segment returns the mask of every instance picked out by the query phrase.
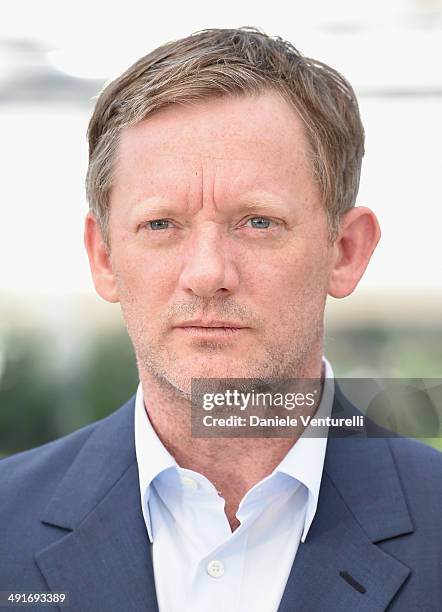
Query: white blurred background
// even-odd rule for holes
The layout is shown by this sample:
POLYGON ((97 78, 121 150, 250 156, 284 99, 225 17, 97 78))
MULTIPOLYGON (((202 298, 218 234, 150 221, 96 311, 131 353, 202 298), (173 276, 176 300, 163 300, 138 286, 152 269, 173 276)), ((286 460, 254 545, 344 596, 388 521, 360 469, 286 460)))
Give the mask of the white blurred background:
POLYGON ((45 332, 50 349, 45 358, 58 377, 64 375, 74 361, 84 359, 84 349, 94 331, 122 327, 118 307, 103 302, 95 295, 83 245, 83 221, 87 209, 84 186, 87 158, 86 130, 94 99, 106 80, 113 78, 142 55, 162 43, 208 27, 255 26, 291 41, 302 53, 334 66, 348 78, 356 90, 366 131, 366 150, 358 202, 375 210, 384 234, 368 269, 355 294, 341 301, 330 300, 327 311, 327 341, 338 370, 347 373, 361 367, 381 375, 413 374, 439 376, 442 369, 442 186, 442 0, 373 0, 364 3, 347 0, 303 0, 296 2, 260 2, 224 0, 218 3, 189 0, 185 2, 100 1, 74 2, 17 0, 3 5, 0 26, 0 132, 1 136, 0 281, 0 384, 13 345, 5 340, 12 330, 45 332))
POLYGON ((361 309, 372 296, 386 295, 385 308, 390 312, 395 296, 401 296, 401 309, 412 310, 423 299, 432 316, 441 315, 441 247, 442 202, 440 182, 442 163, 442 0, 376 0, 365 4, 342 0, 287 3, 223 2, 152 3, 129 0, 123 3, 99 2, 20 1, 4 6, 0 30, 0 117, 1 151, 0 297, 40 301, 43 296, 90 296, 93 291, 81 235, 86 205, 83 183, 87 164, 86 128, 95 96, 106 80, 114 77, 136 59, 163 42, 206 27, 258 26, 268 33, 287 38, 306 55, 325 61, 342 72, 356 88, 367 136, 359 202, 375 209, 384 234, 357 294, 338 306, 342 313, 361 309))

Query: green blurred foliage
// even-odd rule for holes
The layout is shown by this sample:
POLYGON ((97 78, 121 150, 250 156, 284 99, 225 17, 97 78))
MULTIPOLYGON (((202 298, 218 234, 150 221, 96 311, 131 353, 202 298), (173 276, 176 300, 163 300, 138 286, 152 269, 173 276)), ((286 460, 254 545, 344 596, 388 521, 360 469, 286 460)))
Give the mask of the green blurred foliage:
POLYGON ((341 329, 335 332, 327 332, 325 339, 325 354, 332 363, 335 375, 339 377, 363 369, 367 376, 372 375, 381 378, 442 378, 442 328, 432 326, 415 328, 411 327, 398 327, 393 329, 385 327, 373 326, 368 326, 361 328, 355 328, 341 329))
POLYGON ((51 353, 48 338, 36 335, 25 337, 14 333, 3 339, 3 372, 0 379, 0 455, 7 455, 39 445, 64 435, 105 416, 114 411, 135 393, 138 382, 138 378, 132 346, 123 329, 108 336, 98 336, 91 341, 89 347, 60 373, 56 357, 51 353))
POLYGON ((3 341, 2 356, 3 370, 0 382, 0 454, 8 454, 54 439, 58 434, 55 415, 57 397, 54 393, 54 385, 48 378, 43 366, 47 358, 44 341, 36 336, 28 337, 15 336, 3 341))
MULTIPOLYGON (((138 378, 133 350, 125 330, 121 328, 105 335, 97 335, 84 341, 79 339, 74 353, 61 358, 54 348, 52 339, 42 333, 25 333, 11 332, 0 337, 0 457, 34 447, 64 435, 111 413, 135 393, 138 382, 138 378)), ((388 330, 374 327, 354 330, 350 329, 327 333, 325 353, 331 362, 337 376, 355 375, 360 377, 362 368, 368 376, 442 378, 442 352, 441 329, 402 329, 388 330)), ((442 450, 441 437, 424 441, 442 450)))

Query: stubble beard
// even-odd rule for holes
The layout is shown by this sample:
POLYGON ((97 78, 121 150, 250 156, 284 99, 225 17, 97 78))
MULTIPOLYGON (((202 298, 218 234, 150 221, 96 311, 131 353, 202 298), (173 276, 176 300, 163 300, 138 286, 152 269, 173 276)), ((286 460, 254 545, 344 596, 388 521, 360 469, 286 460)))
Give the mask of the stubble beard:
MULTIPOLYGON (((323 323, 321 319, 310 331, 308 335, 294 332, 292 336, 292 342, 282 347, 269 342, 265 344, 263 354, 259 361, 247 358, 235 367, 229 373, 216 371, 216 368, 204 367, 202 372, 191 375, 186 367, 185 371, 176 367, 180 360, 178 356, 166 347, 159 349, 159 342, 147 341, 145 332, 129 331, 135 352, 140 380, 151 379, 166 396, 180 402, 192 402, 191 378, 247 379, 241 381, 241 390, 245 392, 269 384, 276 379, 281 380, 311 377, 310 371, 311 363, 322 353, 323 331, 323 323)), ((207 340, 201 345, 209 355, 223 349, 224 345, 207 340)), ((220 393, 224 388, 224 383, 220 380, 219 387, 220 393)))
MULTIPOLYGON (((276 379, 280 380, 312 377, 312 366, 322 355, 324 326, 323 319, 325 302, 309 313, 303 312, 293 327, 280 324, 276 327, 279 331, 277 340, 272 341, 268 338, 260 345, 264 347, 258 362, 254 354, 241 359, 241 363, 235 363, 230 373, 216 371, 214 367, 200 366, 201 372, 189 373, 189 369, 179 369, 180 357, 166 345, 159 334, 145 325, 135 305, 135 301, 117 275, 122 313, 134 348, 140 380, 144 383, 147 380, 152 382, 160 391, 163 396, 175 401, 188 403, 192 400, 191 387, 191 378, 223 378, 248 379, 240 386, 244 392, 256 387, 259 381, 264 385, 276 379)), ((228 301, 218 303, 217 313, 235 316, 237 311, 239 320, 250 320, 246 312, 236 305, 231 305, 227 308, 228 301)), ((200 346, 208 356, 221 350, 225 350, 225 344, 210 340, 199 340, 200 346)), ((189 316, 193 314, 186 304, 180 314, 189 316)), ((159 325, 163 323, 166 330, 169 321, 165 318, 159 325)), ((197 360, 202 361, 200 357, 204 355, 202 350, 197 360)), ((174 314, 181 312, 176 306, 174 314)))

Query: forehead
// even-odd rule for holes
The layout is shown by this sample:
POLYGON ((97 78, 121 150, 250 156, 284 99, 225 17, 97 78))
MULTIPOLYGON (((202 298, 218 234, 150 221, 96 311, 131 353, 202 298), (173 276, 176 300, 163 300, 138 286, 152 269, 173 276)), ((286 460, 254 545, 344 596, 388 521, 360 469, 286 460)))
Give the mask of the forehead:
POLYGON ((268 92, 253 96, 249 95, 215 98, 184 105, 173 105, 156 113, 136 125, 122 130, 117 158, 115 182, 116 187, 161 184, 162 189, 175 189, 185 177, 200 170, 208 175, 217 173, 217 180, 221 182, 224 176, 231 187, 250 188, 249 182, 260 183, 263 188, 270 182, 281 184, 310 176, 309 149, 304 125, 293 107, 275 92, 268 92))

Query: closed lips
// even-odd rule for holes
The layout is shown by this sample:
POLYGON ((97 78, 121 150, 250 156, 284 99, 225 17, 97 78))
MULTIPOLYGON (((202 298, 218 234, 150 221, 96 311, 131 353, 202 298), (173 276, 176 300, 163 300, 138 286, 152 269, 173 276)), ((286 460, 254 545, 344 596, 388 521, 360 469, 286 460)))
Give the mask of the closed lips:
POLYGON ((191 321, 187 321, 189 322, 184 322, 178 325, 178 327, 191 327, 214 328, 243 328, 244 326, 238 323, 227 321, 213 321, 207 322, 191 321))

